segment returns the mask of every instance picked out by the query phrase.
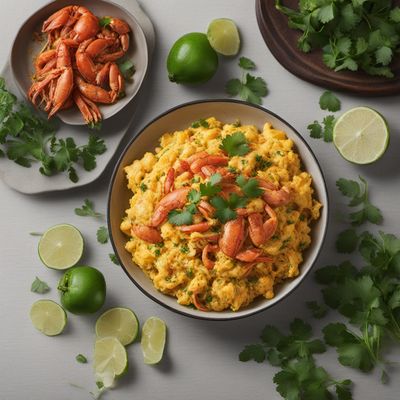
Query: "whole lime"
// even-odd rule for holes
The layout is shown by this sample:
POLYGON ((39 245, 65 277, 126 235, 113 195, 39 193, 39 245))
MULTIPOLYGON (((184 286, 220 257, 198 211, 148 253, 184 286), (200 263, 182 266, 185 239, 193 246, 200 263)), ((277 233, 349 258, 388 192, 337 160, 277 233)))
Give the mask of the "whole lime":
POLYGON ((87 266, 79 266, 68 269, 59 282, 58 288, 61 293, 61 302, 64 308, 74 314, 80 314, 93 313, 100 309, 104 303, 106 295, 106 283, 103 274, 95 268, 87 266))
POLYGON ((215 73, 218 67, 218 55, 211 46, 205 34, 194 32, 183 35, 175 42, 170 51, 167 60, 167 64, 168 76, 171 82, 175 82, 179 84, 199 84, 208 81, 215 73))

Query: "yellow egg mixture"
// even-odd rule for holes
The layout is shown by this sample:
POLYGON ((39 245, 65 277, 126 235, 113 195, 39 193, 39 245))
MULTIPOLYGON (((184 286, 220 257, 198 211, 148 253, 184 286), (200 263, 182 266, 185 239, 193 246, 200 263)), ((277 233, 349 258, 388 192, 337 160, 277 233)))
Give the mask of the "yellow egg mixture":
MULTIPOLYGON (((156 289, 167 295, 176 297, 179 304, 191 306, 196 303, 194 295, 206 310, 219 311, 229 309, 236 311, 244 307, 260 296, 270 299, 274 297, 274 287, 283 280, 298 276, 303 252, 311 244, 310 229, 311 222, 319 218, 321 204, 313 197, 312 178, 309 173, 302 171, 299 155, 295 152, 293 141, 283 132, 275 129, 267 122, 261 132, 253 125, 225 124, 211 117, 199 124, 184 130, 164 134, 160 140, 160 146, 155 149, 155 154, 148 152, 142 158, 125 167, 129 188, 133 193, 127 214, 121 224, 121 230, 130 237, 126 244, 126 250, 130 252, 133 260, 151 279, 156 289), (167 172, 175 163, 201 151, 211 154, 221 154, 220 148, 222 139, 239 131, 243 132, 251 150, 246 155, 229 157, 228 170, 249 177, 257 177, 290 189, 291 198, 288 204, 274 208, 279 223, 274 235, 261 247, 263 254, 271 257, 273 261, 255 263, 250 272, 245 263, 229 257, 219 250, 215 255, 215 266, 209 271, 202 262, 202 250, 208 243, 204 238, 212 232, 220 232, 224 225, 214 217, 209 218, 210 232, 198 232, 186 233, 179 230, 167 220, 158 227, 163 242, 151 244, 131 234, 131 225, 149 225, 154 210, 163 196, 163 186, 167 172)), ((200 184, 209 181, 203 176, 194 176, 189 172, 185 172, 175 178, 175 189, 186 186, 199 190, 200 184)), ((266 203, 262 198, 250 199, 246 207, 249 212, 262 212, 266 203)))

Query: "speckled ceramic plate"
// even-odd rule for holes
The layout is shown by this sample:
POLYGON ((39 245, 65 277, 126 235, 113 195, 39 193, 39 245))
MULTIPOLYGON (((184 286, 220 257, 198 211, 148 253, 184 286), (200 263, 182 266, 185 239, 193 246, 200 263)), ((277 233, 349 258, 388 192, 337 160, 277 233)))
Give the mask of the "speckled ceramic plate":
MULTIPOLYGON (((107 151, 97 158, 97 166, 94 170, 87 172, 78 166, 77 170, 80 180, 76 183, 71 182, 65 173, 49 177, 44 176, 39 173, 39 164, 34 162, 31 168, 24 168, 5 158, 0 158, 0 177, 7 185, 20 192, 27 194, 33 194, 71 189, 91 183, 100 176, 117 150, 118 146, 126 133, 133 120, 138 102, 141 95, 140 91, 136 94, 146 74, 147 66, 154 48, 155 35, 153 26, 150 20, 140 7, 136 0, 116 0, 118 5, 102 0, 78 0, 73 4, 83 4, 94 11, 98 15, 105 15, 112 12, 117 16, 124 18, 129 14, 137 21, 137 32, 143 31, 148 53, 144 56, 142 64, 135 56, 134 46, 132 47, 134 64, 140 71, 140 75, 134 75, 138 85, 125 88, 131 94, 131 98, 120 111, 103 122, 102 128, 97 134, 106 140, 107 151), (103 9, 99 8, 102 3, 103 9)), ((88 129, 83 126, 72 126, 61 122, 57 133, 57 137, 73 137, 78 145, 88 142, 88 129)), ((10 64, 8 61, 1 73, 10 91, 22 98, 20 89, 14 79, 10 64)), ((56 9, 72 3, 68 0, 57 0, 40 9, 41 14, 48 6, 48 11, 44 15, 49 15, 56 9)), ((101 109, 107 116, 106 106, 101 109)), ((20 68, 27 69, 22 64, 20 68)), ((110 113, 114 112, 110 108, 110 113)))
POLYGON ((201 319, 216 320, 228 320, 246 317, 271 307, 289 295, 301 282, 311 269, 317 258, 323 243, 326 234, 328 215, 328 197, 324 177, 317 160, 311 149, 302 137, 294 128, 281 118, 273 113, 261 107, 234 100, 207 100, 183 104, 167 111, 156 118, 140 131, 126 148, 116 165, 109 189, 108 210, 108 223, 111 240, 115 251, 126 274, 137 287, 151 299, 171 310, 184 315, 201 319), (301 157, 305 170, 312 175, 316 196, 323 205, 320 218, 312 225, 312 243, 310 247, 304 254, 304 260, 300 267, 300 275, 294 279, 286 281, 277 288, 275 297, 270 300, 261 298, 251 304, 247 307, 236 312, 229 311, 219 312, 203 312, 178 304, 175 298, 163 294, 155 289, 151 281, 131 259, 131 254, 124 249, 127 238, 119 229, 122 219, 125 215, 125 211, 129 206, 129 200, 132 194, 128 189, 126 178, 123 168, 131 163, 136 159, 140 159, 146 151, 154 151, 160 137, 165 132, 172 132, 186 128, 194 121, 211 116, 227 123, 240 120, 242 124, 252 124, 261 129, 266 122, 270 122, 275 128, 285 131, 288 137, 294 141, 296 148, 301 157))

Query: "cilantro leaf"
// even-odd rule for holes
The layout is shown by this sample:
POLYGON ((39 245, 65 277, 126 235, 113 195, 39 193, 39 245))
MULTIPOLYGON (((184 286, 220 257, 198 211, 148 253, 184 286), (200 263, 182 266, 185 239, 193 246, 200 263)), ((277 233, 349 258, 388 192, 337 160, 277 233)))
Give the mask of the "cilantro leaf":
POLYGON ((319 102, 320 106, 322 110, 327 110, 333 112, 339 111, 341 107, 341 104, 339 99, 330 91, 325 91, 321 96, 319 102))
POLYGON ((243 69, 248 70, 252 70, 256 68, 256 66, 254 62, 248 58, 244 57, 240 57, 239 60, 239 66, 243 69))
POLYGON ((31 290, 32 292, 40 294, 44 294, 51 290, 47 283, 41 280, 40 280, 37 276, 33 282, 32 281, 31 290))
POLYGON ((199 202, 201 198, 201 194, 197 190, 193 189, 191 190, 190 190, 187 196, 187 199, 192 203, 197 203, 199 202))
POLYGON ((108 242, 109 236, 108 229, 104 226, 102 226, 98 228, 96 236, 97 236, 97 241, 102 244, 104 244, 108 242))
POLYGON ((87 199, 85 199, 83 204, 81 208, 75 208, 75 214, 79 216, 88 216, 98 218, 103 218, 104 216, 103 214, 95 211, 94 208, 94 204, 91 200, 87 199))
POLYGON ((264 79, 260 77, 256 77, 245 71, 255 69, 255 65, 252 61, 245 57, 241 57, 239 60, 239 67, 243 69, 242 79, 230 79, 227 83, 225 87, 226 92, 231 96, 239 96, 242 100, 247 101, 254 104, 261 104, 262 100, 261 98, 266 96, 268 93, 267 85, 264 79))
POLYGON ((310 136, 313 138, 322 138, 322 128, 321 124, 317 121, 315 119, 315 121, 307 126, 307 128, 310 132, 310 136))
POLYGON ((77 362, 82 363, 86 363, 88 362, 86 357, 84 355, 80 354, 78 354, 75 358, 77 362))
POLYGON ((210 199, 210 203, 216 208, 215 215, 216 219, 217 217, 221 223, 225 223, 237 217, 237 213, 229 206, 229 202, 219 196, 215 196, 210 199))
POLYGON ((265 360, 266 354, 264 349, 262 345, 261 344, 257 344, 255 345, 249 345, 245 346, 244 350, 239 354, 239 360, 243 362, 246 362, 250 360, 253 360, 259 363, 263 362, 265 360))
POLYGON ((376 50, 375 54, 377 62, 378 63, 382 64, 383 66, 387 66, 391 61, 393 56, 393 52, 391 48, 387 46, 383 46, 376 50))
POLYGON ((238 131, 230 135, 226 136, 222 141, 220 148, 224 150, 229 156, 242 156, 248 153, 250 150, 247 140, 243 132, 238 131))
POLYGON ((309 301, 305 303, 307 304, 306 305, 312 313, 313 317, 318 319, 322 318, 327 314, 328 310, 328 308, 323 304, 319 304, 315 301, 309 301))
POLYGON ((136 70, 135 66, 132 60, 126 59, 127 60, 120 61, 118 62, 118 66, 121 73, 124 78, 129 81, 132 77, 134 74, 136 70))
POLYGON ((362 224, 367 221, 368 221, 374 224, 379 224, 382 222, 383 218, 380 210, 369 202, 368 189, 368 184, 360 175, 361 184, 355 181, 341 178, 336 182, 336 184, 341 193, 347 197, 352 198, 348 205, 351 207, 361 205, 362 207, 359 211, 350 213, 350 218, 352 225, 357 226, 362 224))
POLYGON ((198 128, 200 127, 209 128, 209 124, 207 120, 202 118, 198 120, 193 122, 191 125, 192 128, 198 128))
POLYGON ((193 215, 190 211, 186 210, 173 210, 169 212, 168 217, 168 221, 173 225, 179 226, 192 224, 193 219, 193 215))
POLYGON ((236 178, 236 182, 246 196, 250 198, 255 198, 261 196, 263 193, 263 191, 259 186, 257 179, 255 178, 246 179, 243 175, 241 175, 236 178))
POLYGON ((109 253, 109 257, 112 262, 116 265, 120 265, 119 261, 116 255, 112 253, 109 253))
POLYGON ((333 130, 335 122, 335 117, 332 115, 327 115, 323 120, 324 129, 323 134, 323 138, 325 142, 332 142, 333 138, 333 130))
POLYGON ((340 232, 336 241, 336 248, 338 252, 343 253, 352 253, 357 247, 359 239, 359 237, 356 232, 355 229, 349 228, 351 229, 345 229, 347 230, 340 232))
POLYGON ((216 173, 212 175, 211 176, 208 182, 200 184, 200 195, 203 196, 208 196, 210 197, 215 195, 221 191, 222 187, 219 185, 217 185, 221 182, 222 178, 222 177, 220 173, 216 173))

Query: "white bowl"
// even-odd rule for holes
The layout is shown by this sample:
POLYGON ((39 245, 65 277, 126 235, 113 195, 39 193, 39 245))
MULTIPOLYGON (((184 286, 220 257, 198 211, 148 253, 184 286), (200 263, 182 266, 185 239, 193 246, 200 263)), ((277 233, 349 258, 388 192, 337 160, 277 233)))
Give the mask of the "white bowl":
MULTIPOLYGON (((73 2, 74 5, 83 5, 98 16, 112 16, 125 20, 131 28, 130 39, 131 42, 126 57, 133 61, 136 70, 133 76, 133 82, 126 82, 125 89, 126 96, 111 105, 99 105, 104 120, 114 115, 125 107, 135 96, 138 92, 145 77, 148 65, 148 52, 146 40, 144 33, 138 22, 134 16, 120 6, 109 1, 101 0, 78 0, 73 2)), ((71 0, 57 0, 46 5, 38 10, 25 21, 19 30, 14 40, 11 52, 11 58, 10 63, 14 78, 19 89, 23 96, 27 99, 27 93, 31 85, 31 78, 34 72, 34 59, 44 44, 33 40, 33 32, 41 32, 41 27, 44 21, 53 13, 63 7, 71 4, 71 0)), ((85 125, 83 118, 76 106, 70 109, 58 112, 57 115, 64 123, 72 125, 85 125)))
POLYGON ((328 214, 328 196, 324 178, 321 169, 315 156, 306 142, 294 128, 277 115, 263 108, 239 101, 233 100, 206 100, 182 104, 165 112, 152 121, 139 132, 134 134, 134 137, 125 149, 117 163, 110 183, 108 205, 108 224, 112 244, 123 269, 135 285, 150 298, 169 309, 184 315, 202 319, 215 320, 230 320, 245 317, 267 309, 280 301, 290 294, 301 282, 312 268, 318 256, 326 234, 328 214), (183 129, 189 126, 193 121, 211 116, 228 123, 239 119, 242 124, 252 124, 261 129, 266 122, 270 122, 275 128, 285 131, 288 137, 293 140, 302 160, 304 167, 312 176, 316 196, 323 205, 320 218, 312 225, 312 245, 304 253, 304 260, 300 267, 300 275, 293 279, 287 280, 276 288, 276 296, 270 300, 259 298, 248 306, 238 311, 204 312, 178 304, 176 298, 165 295, 155 289, 152 282, 132 260, 131 254, 124 249, 127 238, 120 230, 120 224, 129 205, 129 200, 132 194, 128 189, 124 168, 136 159, 140 159, 146 151, 154 151, 160 137, 164 133, 183 129))

